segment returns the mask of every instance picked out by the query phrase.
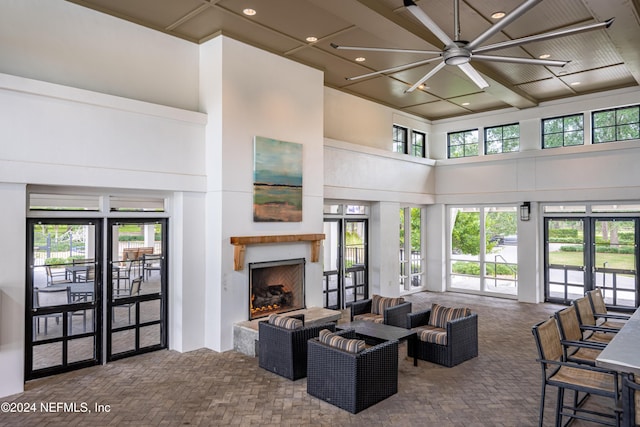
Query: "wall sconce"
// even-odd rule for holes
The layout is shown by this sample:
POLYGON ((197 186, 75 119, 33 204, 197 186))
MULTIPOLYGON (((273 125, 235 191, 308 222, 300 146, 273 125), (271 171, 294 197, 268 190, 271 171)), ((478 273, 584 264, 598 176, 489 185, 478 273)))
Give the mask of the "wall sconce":
POLYGON ((520 220, 523 221, 529 221, 530 219, 530 202, 523 202, 520 206, 520 220))

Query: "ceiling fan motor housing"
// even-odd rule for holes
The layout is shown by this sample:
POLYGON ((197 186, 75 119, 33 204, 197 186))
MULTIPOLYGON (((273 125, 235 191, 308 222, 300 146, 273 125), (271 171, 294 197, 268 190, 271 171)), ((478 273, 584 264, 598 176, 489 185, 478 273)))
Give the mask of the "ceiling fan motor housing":
POLYGON ((448 65, 459 65, 464 64, 469 62, 472 55, 470 51, 465 46, 469 43, 465 41, 454 41, 455 45, 446 48, 443 54, 444 62, 448 65))

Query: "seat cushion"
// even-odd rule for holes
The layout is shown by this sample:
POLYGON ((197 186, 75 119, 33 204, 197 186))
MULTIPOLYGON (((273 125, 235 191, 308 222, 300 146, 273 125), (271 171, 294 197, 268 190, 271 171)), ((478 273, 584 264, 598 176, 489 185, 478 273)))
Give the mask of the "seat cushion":
POLYGON ((446 328, 446 324, 450 321, 469 316, 471 311, 467 308, 451 308, 445 307, 435 303, 433 303, 428 323, 429 326, 433 326, 439 328, 446 328))
POLYGON ((298 329, 303 327, 303 322, 299 319, 297 319, 281 315, 271 314, 268 319, 268 323, 287 329, 293 330, 298 329))
POLYGON ((319 333, 318 341, 322 343, 334 348, 335 348, 352 353, 357 353, 365 349, 365 341, 356 339, 348 339, 340 336, 333 333, 327 329, 322 329, 319 333))
POLYGON ((422 326, 415 329, 418 337, 420 341, 427 342, 442 345, 447 345, 447 334, 445 329, 426 325, 428 326, 422 326))
POLYGON ((362 313, 364 314, 356 315, 354 317, 354 321, 359 320, 368 321, 376 323, 383 323, 384 319, 383 315, 379 315, 371 313, 362 313))
POLYGON ((385 309, 404 303, 404 298, 400 297, 394 298, 387 297, 383 297, 379 295, 372 295, 372 306, 371 311, 373 314, 377 314, 382 315, 385 309))

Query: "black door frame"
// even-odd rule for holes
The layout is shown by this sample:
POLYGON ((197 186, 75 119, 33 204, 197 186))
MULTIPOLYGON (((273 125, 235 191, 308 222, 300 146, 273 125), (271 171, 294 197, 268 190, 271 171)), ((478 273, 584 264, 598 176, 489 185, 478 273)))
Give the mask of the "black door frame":
POLYGON ((324 223, 337 223, 339 237, 338 248, 337 270, 327 270, 323 272, 323 304, 325 308, 341 309, 348 308, 355 301, 369 298, 368 263, 368 218, 343 218, 325 218, 324 223), (345 267, 346 237, 347 223, 363 223, 365 236, 364 246, 363 263, 355 264, 349 267, 345 267), (337 281, 337 290, 329 290, 328 286, 331 276, 335 276, 337 281), (329 305, 329 294, 337 293, 337 303, 334 307, 329 305), (354 297, 353 301, 346 301, 346 295, 347 289, 352 289, 354 293, 354 297), (357 281, 352 286, 346 287, 346 279, 347 275, 351 275, 352 281, 357 281), (364 287, 361 297, 359 299, 357 290, 364 287), (363 283, 357 282, 361 277, 364 281, 363 283))
MULTIPOLYGON (((635 306, 638 307, 640 300, 640 292, 638 280, 638 267, 640 260, 640 219, 636 217, 612 216, 568 216, 556 217, 544 217, 544 275, 545 279, 544 286, 544 301, 548 302, 569 305, 572 300, 567 293, 567 276, 570 271, 582 271, 584 279, 584 292, 595 289, 597 285, 596 280, 597 273, 626 274, 635 273, 635 306), (567 266, 554 266, 565 270, 565 283, 564 298, 549 298, 549 291, 550 280, 549 275, 549 252, 548 248, 549 240, 549 225, 550 221, 581 221, 583 225, 583 268, 567 266), (627 221, 634 222, 635 236, 635 261, 636 268, 635 272, 603 268, 599 268, 595 264, 596 253, 595 248, 596 225, 597 221, 627 221)), ((609 307, 621 310, 631 310, 631 308, 616 305, 616 291, 615 286, 611 289, 614 294, 614 304, 609 307)))
POLYGON ((161 288, 160 293, 147 293, 139 295, 119 298, 114 302, 113 291, 113 264, 119 261, 113 259, 113 250, 107 250, 107 289, 105 317, 106 325, 106 358, 107 362, 168 348, 168 240, 168 218, 141 218, 107 218, 107 245, 111 248, 113 237, 113 226, 121 224, 141 224, 158 223, 162 224, 162 256, 160 266, 161 288), (132 350, 112 354, 112 334, 128 330, 135 330, 135 344, 132 350), (132 324, 114 328, 112 322, 113 308, 119 306, 127 306, 131 304, 135 307, 135 320, 132 324), (141 322, 140 313, 140 305, 146 301, 160 300, 160 318, 156 320, 141 322), (140 329, 154 325, 160 325, 160 343, 144 347, 140 347, 140 329))
POLYGON ((26 243, 28 266, 26 276, 25 335, 25 362, 24 371, 25 381, 101 364, 102 358, 102 264, 100 256, 102 245, 102 219, 98 218, 27 218, 26 243), (66 305, 39 308, 34 306, 34 269, 35 265, 34 254, 34 228, 36 224, 93 225, 94 229, 95 253, 94 291, 92 301, 87 301, 66 305), (34 316, 61 313, 62 329, 62 336, 43 340, 33 341, 34 316), (33 371, 33 354, 34 346, 46 345, 57 342, 62 342, 62 364, 33 371), (68 343, 72 340, 82 339, 92 336, 94 340, 93 351, 93 358, 76 362, 68 363, 68 343), (93 310, 92 329, 82 334, 68 335, 68 314, 83 310, 93 310))

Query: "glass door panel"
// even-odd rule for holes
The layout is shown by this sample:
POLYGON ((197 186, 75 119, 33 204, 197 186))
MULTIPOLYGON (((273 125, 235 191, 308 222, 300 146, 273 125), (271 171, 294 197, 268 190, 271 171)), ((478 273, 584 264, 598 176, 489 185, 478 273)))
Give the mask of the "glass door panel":
POLYGON ((593 231, 594 238, 593 247, 593 258, 594 286, 601 289, 607 305, 622 308, 637 308, 637 287, 636 220, 614 219, 595 219, 593 231))
POLYGON ((584 220, 579 218, 571 219, 554 219, 546 218, 545 223, 545 259, 546 271, 545 300, 560 303, 567 304, 576 299, 584 296, 587 270, 585 266, 585 225, 584 220))
POLYGON ((30 219, 28 223, 28 233, 29 263, 27 297, 27 311, 29 319, 26 326, 27 342, 25 374, 27 380, 100 363, 100 316, 101 264, 95 250, 100 247, 100 222, 89 220, 60 220, 30 219))
POLYGON ((480 260, 480 210, 477 208, 452 208, 450 212, 452 216, 451 221, 452 226, 451 243, 451 252, 450 256, 451 264, 450 284, 451 288, 462 290, 481 291, 480 260))
POLYGON ((366 244, 367 240, 367 219, 325 219, 324 226, 325 239, 323 243, 324 257, 324 270, 323 289, 324 307, 334 309, 343 309, 355 301, 368 298, 368 281, 366 244))
POLYGON ((517 295, 518 250, 517 227, 518 216, 516 207, 497 207, 485 208, 484 222, 485 226, 485 245, 484 259, 485 263, 484 290, 491 293, 517 295))
POLYGON ((366 251, 367 231, 367 220, 356 220, 346 219, 344 222, 345 229, 344 240, 345 243, 344 248, 344 299, 345 307, 356 301, 368 298, 367 273, 367 255, 366 251))
POLYGON ((108 246, 110 250, 108 257, 109 264, 107 293, 108 298, 107 359, 112 360, 166 347, 166 318, 166 279, 167 263, 166 220, 124 221, 109 221, 108 246))
POLYGON ((323 258, 324 262, 323 283, 323 303, 325 308, 334 309, 338 309, 342 307, 342 299, 340 294, 340 290, 342 281, 340 280, 341 274, 341 237, 341 220, 325 220, 324 227, 325 240, 323 242, 323 258))

